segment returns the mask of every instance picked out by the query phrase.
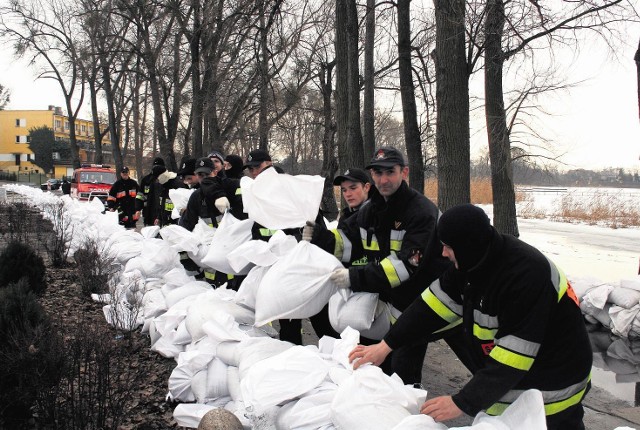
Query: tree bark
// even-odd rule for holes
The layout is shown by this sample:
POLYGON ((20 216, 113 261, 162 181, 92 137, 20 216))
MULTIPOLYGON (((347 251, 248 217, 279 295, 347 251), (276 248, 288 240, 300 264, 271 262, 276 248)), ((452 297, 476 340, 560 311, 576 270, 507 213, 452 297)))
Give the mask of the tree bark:
POLYGON ((365 158, 372 155, 375 150, 375 106, 374 75, 375 71, 374 60, 375 34, 376 32, 375 9, 375 0, 367 0, 367 11, 365 21, 366 30, 365 34, 364 55, 364 88, 363 111, 363 145, 365 158))
POLYGON ((424 193, 424 167, 420 132, 417 120, 417 112, 411 62, 410 0, 398 0, 397 4, 398 18, 398 41, 400 90, 402 103, 405 144, 407 152, 409 171, 409 185, 420 192, 424 193))
POLYGON ((349 119, 348 110, 348 55, 347 51, 346 18, 347 13, 346 0, 336 0, 335 49, 336 57, 335 64, 336 74, 335 97, 335 106, 336 134, 337 142, 339 170, 343 170, 352 163, 349 154, 349 149, 347 145, 347 127, 349 119))
POLYGON ((503 0, 488 0, 486 9, 485 28, 485 109, 491 169, 491 177, 493 197, 493 225, 499 232, 519 236, 516 213, 515 196, 515 191, 512 172, 510 142, 504 105, 502 81, 503 75, 503 67, 505 59, 502 50, 502 37, 505 23, 504 6, 503 0))
POLYGON ((321 206, 326 217, 330 220, 335 220, 338 215, 338 210, 334 192, 333 179, 337 170, 337 162, 335 156, 335 144, 334 139, 336 128, 332 120, 332 109, 331 105, 332 85, 332 75, 333 63, 326 64, 321 64, 321 69, 319 75, 323 100, 323 116, 324 130, 322 142, 322 154, 323 160, 321 174, 325 179, 321 206))
POLYGON ((436 20, 436 48, 434 57, 436 69, 436 108, 437 112, 436 131, 436 138, 438 173, 438 206, 443 211, 455 205, 470 202, 470 151, 468 70, 465 55, 465 30, 464 26, 465 8, 465 0, 434 0, 436 20))
POLYGON ((363 166, 365 162, 360 115, 360 86, 359 63, 359 51, 358 47, 359 33, 358 19, 356 5, 356 0, 347 0, 347 40, 348 62, 348 144, 350 155, 350 163, 347 167, 363 166))

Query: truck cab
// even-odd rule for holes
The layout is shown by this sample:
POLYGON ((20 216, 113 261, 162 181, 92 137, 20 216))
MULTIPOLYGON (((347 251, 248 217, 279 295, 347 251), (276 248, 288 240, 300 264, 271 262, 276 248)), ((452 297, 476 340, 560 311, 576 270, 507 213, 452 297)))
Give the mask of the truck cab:
POLYGON ((103 203, 105 203, 112 185, 117 179, 116 171, 108 165, 94 164, 83 164, 80 168, 75 169, 71 181, 71 197, 83 201, 88 201, 98 197, 103 203))

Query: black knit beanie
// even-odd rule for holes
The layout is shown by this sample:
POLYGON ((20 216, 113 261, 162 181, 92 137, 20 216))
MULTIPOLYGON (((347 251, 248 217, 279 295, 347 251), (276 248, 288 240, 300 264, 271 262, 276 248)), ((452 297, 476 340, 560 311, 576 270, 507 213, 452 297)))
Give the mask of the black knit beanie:
POLYGON ((232 178, 241 178, 243 175, 243 170, 242 168, 244 163, 241 157, 237 155, 231 154, 226 156, 225 160, 232 166, 225 171, 227 177, 232 178))
POLYGON ((157 158, 154 158, 152 166, 160 165, 161 166, 165 166, 165 162, 164 162, 163 158, 159 157, 155 157, 157 158))
POLYGON ((493 238, 494 230, 485 212, 480 208, 471 204, 463 204, 451 208, 443 213, 438 222, 437 229, 438 238, 444 244, 452 248, 460 271, 466 272, 478 265, 485 255, 493 238))

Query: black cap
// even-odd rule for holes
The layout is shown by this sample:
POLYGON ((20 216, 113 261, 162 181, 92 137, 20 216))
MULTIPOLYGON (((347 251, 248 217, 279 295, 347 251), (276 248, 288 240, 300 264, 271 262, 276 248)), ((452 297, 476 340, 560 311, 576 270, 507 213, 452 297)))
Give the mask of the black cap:
POLYGON ((165 166, 163 165, 156 165, 152 167, 152 176, 156 178, 167 170, 165 166))
POLYGON ((127 166, 124 166, 120 171, 120 173, 129 173, 130 170, 129 169, 127 166))
POLYGON ((204 173, 209 174, 214 170, 214 166, 212 160, 208 157, 203 157, 198 159, 195 165, 195 172, 196 174, 200 173, 204 173))
POLYGON ((164 162, 163 158, 159 157, 155 157, 152 164, 152 166, 160 165, 158 166, 165 166, 165 162, 164 162))
POLYGON ((364 184, 368 183, 372 184, 371 178, 365 170, 357 168, 349 168, 341 175, 336 176, 333 182, 333 185, 337 186, 341 185, 344 181, 360 182, 364 184))
POLYGON ((192 157, 188 157, 188 158, 183 159, 180 169, 177 173, 179 176, 183 176, 194 175, 195 173, 195 169, 196 159, 192 157))
POLYGON ((471 204, 462 204, 451 208, 444 212, 438 221, 437 228, 438 239, 444 244, 452 248, 455 255, 459 270, 466 272, 474 268, 482 261, 488 250, 494 234, 494 229, 491 225, 489 219, 483 209, 471 204))
POLYGON ((221 152, 216 151, 212 151, 206 156, 209 158, 217 158, 222 164, 224 161, 224 157, 221 152))
POLYGON ((396 165, 405 166, 406 164, 405 160, 401 152, 395 148, 391 147, 381 147, 375 151, 373 157, 366 169, 369 169, 377 167, 387 168, 392 167, 396 165))
POLYGON ((260 149, 252 150, 247 157, 245 162, 243 166, 243 170, 249 167, 254 167, 259 165, 265 161, 271 161, 271 157, 267 151, 260 149))

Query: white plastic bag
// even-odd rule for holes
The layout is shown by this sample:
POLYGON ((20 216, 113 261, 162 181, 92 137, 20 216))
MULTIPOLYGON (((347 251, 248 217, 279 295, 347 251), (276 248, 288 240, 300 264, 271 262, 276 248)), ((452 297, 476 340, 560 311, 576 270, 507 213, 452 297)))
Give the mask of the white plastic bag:
POLYGON ((186 208, 188 202, 191 195, 196 189, 178 188, 179 189, 169 189, 169 197, 173 203, 174 207, 171 213, 171 218, 176 219, 180 218, 180 214, 181 210, 186 208))
POLYGON ((328 310, 330 323, 335 330, 340 333, 347 327, 360 331, 369 329, 375 317, 378 300, 378 294, 363 292, 354 293, 349 290, 340 290, 329 299, 329 305, 328 310))
POLYGON ((242 193, 244 211, 248 214, 250 219, 270 229, 282 229, 303 227, 308 220, 315 220, 321 201, 324 184, 324 178, 319 176, 278 174, 274 169, 266 169, 254 180, 244 176, 240 182, 242 193))
POLYGON ((228 274, 237 274, 230 265, 227 257, 230 252, 251 239, 251 228, 254 222, 250 220, 237 220, 230 212, 226 212, 221 221, 212 240, 206 255, 202 260, 202 264, 207 267, 228 274))
POLYGON ((318 314, 327 303, 329 299, 336 291, 336 286, 329 282, 329 277, 334 270, 343 267, 341 262, 332 255, 306 241, 300 241, 292 251, 278 260, 263 277, 256 296, 256 326, 260 326, 276 319, 293 318, 306 318, 318 314))

